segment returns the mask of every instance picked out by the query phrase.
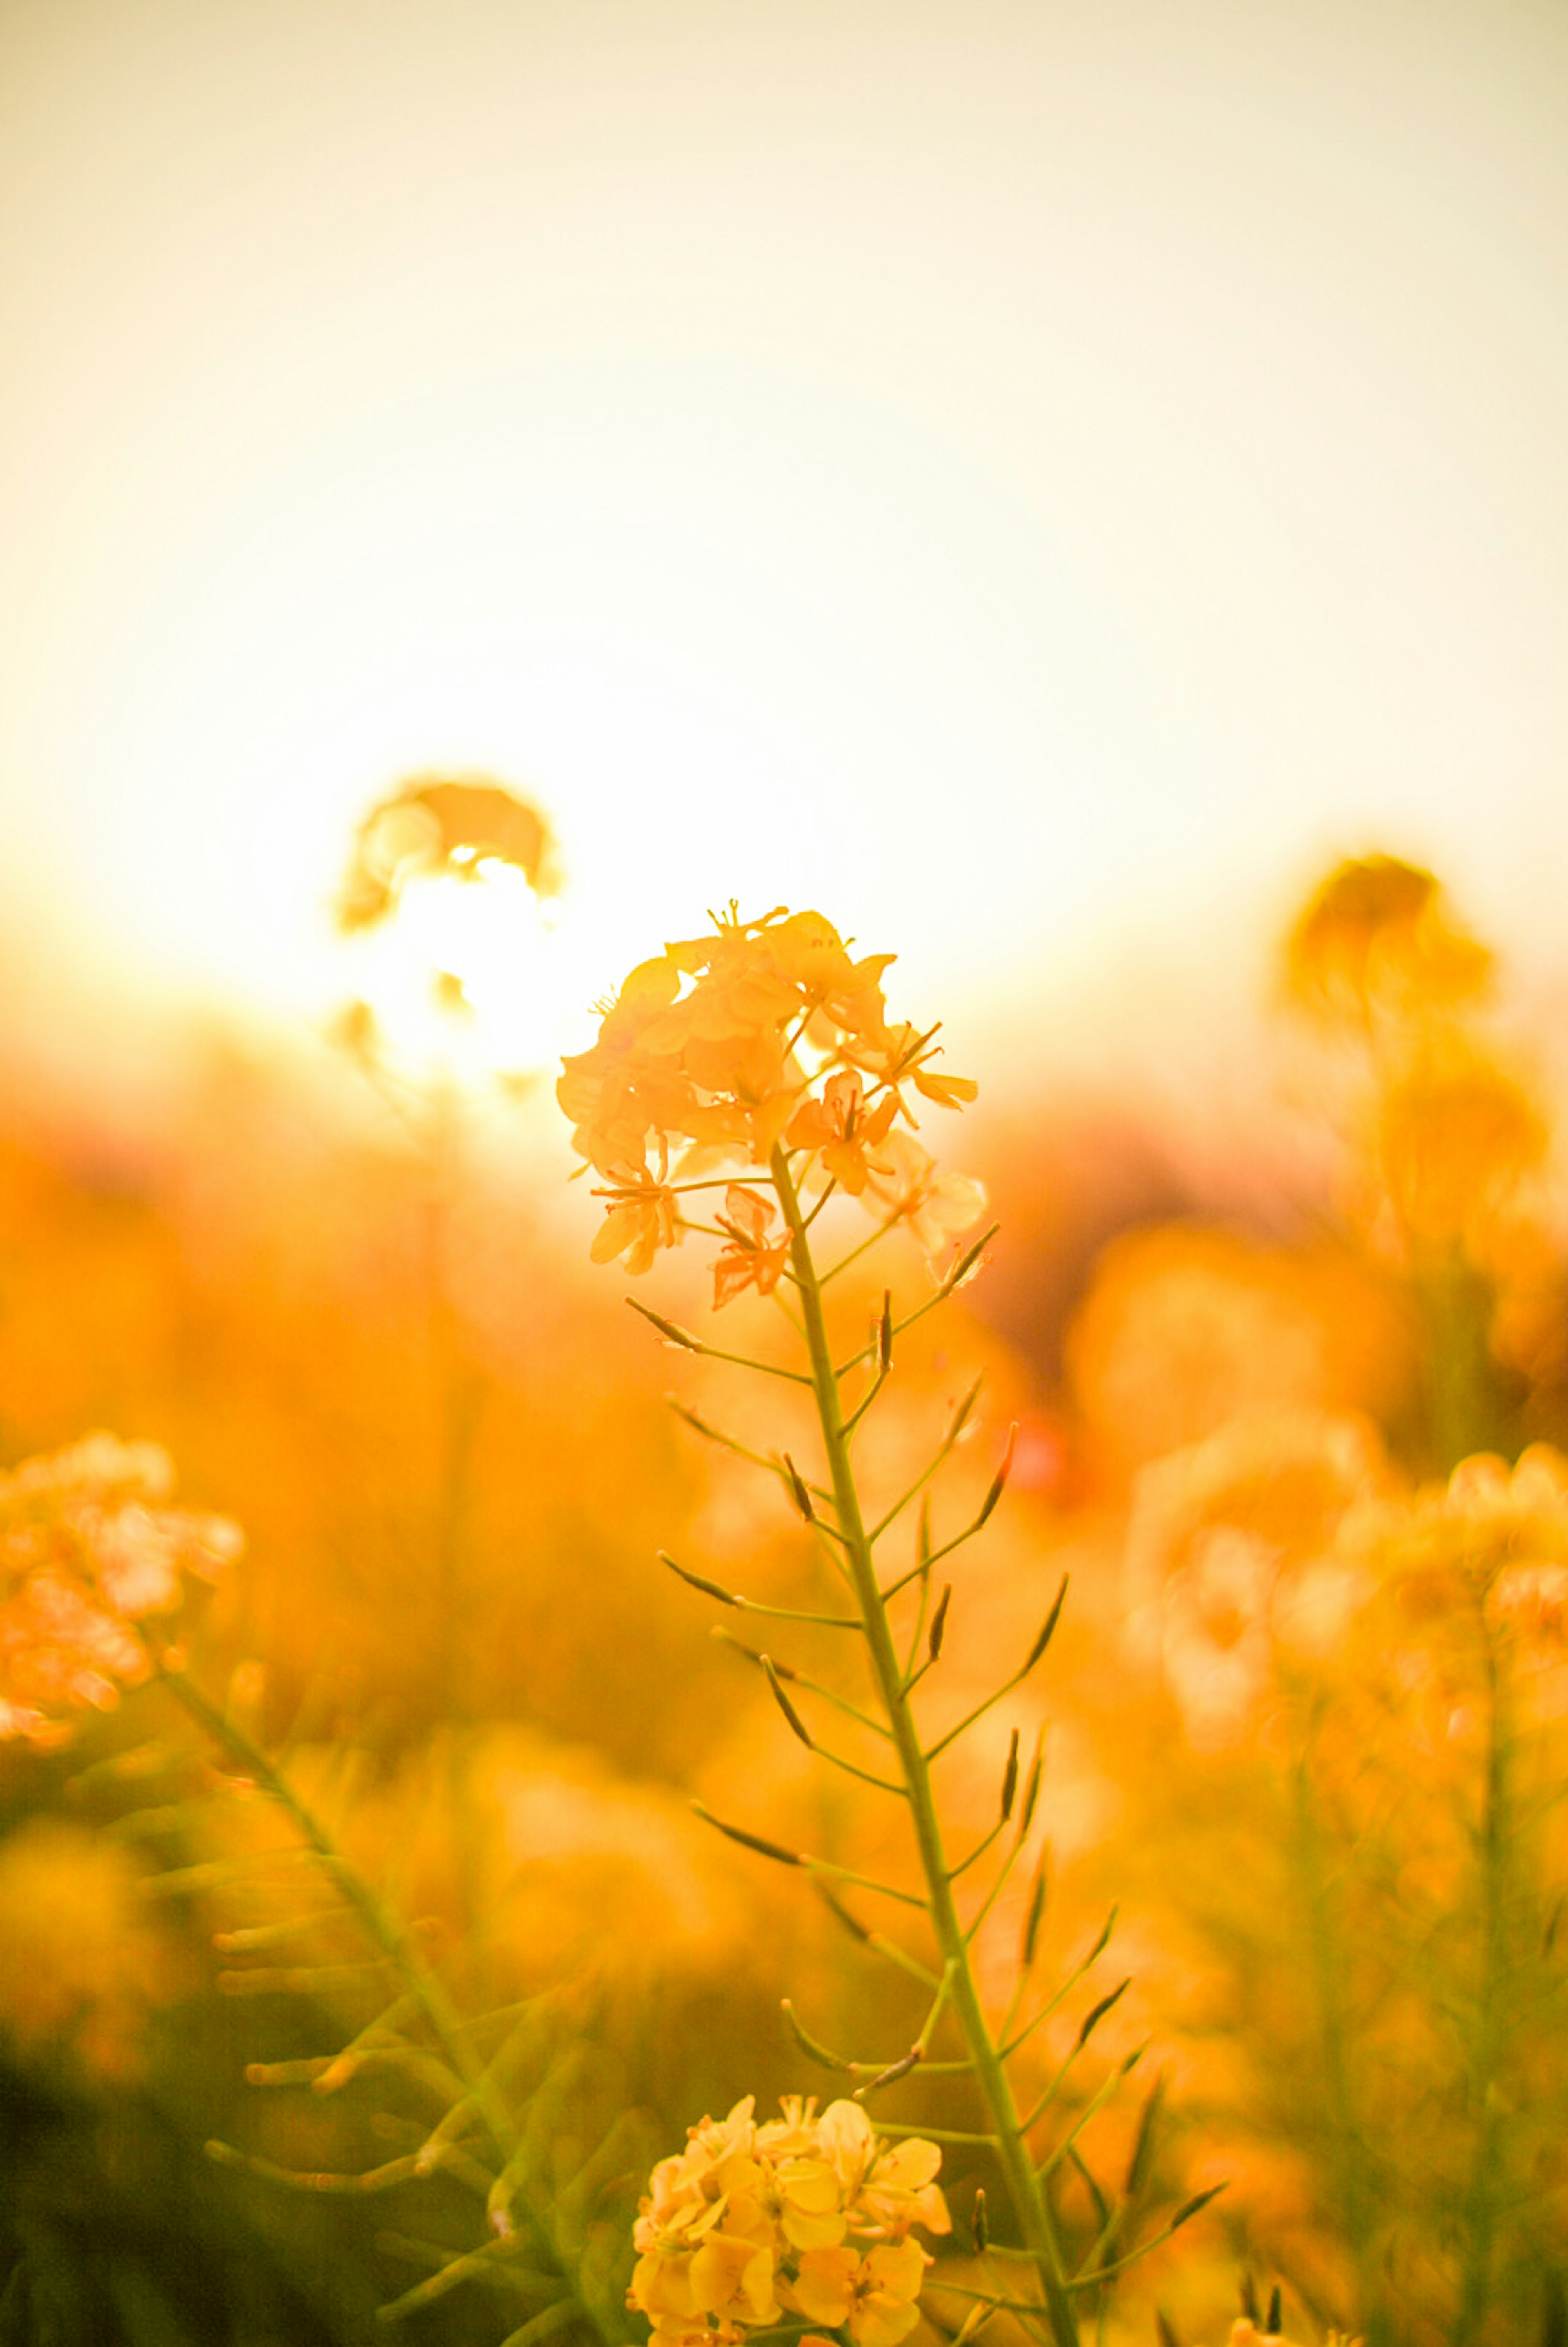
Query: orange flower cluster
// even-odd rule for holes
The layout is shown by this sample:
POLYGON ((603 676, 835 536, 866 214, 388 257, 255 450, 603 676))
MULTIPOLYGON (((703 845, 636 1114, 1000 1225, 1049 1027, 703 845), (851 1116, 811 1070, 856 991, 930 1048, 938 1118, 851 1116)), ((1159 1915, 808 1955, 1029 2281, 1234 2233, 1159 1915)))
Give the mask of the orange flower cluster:
POLYGON ((914 2137, 892 2145, 876 2134, 859 2103, 836 2100, 819 2117, 814 2098, 785 2097, 781 2120, 755 2124, 753 2097, 738 2102, 721 2123, 708 2119, 689 2131, 687 2150, 657 2165, 633 2234, 638 2258, 627 2301, 652 2320, 655 2347, 735 2347, 748 2330, 802 2320, 848 2332, 856 2347, 895 2347, 918 2323, 917 2301, 930 2256, 910 2234, 915 2223, 938 2235, 952 2229, 945 2201, 935 2178, 942 2157, 935 2145, 914 2137))
POLYGON ((1445 1486, 1429 1487, 1403 1501, 1369 1506, 1347 1526, 1348 1536, 1376 1554, 1414 1609, 1434 1614, 1479 1598, 1492 1622, 1554 1639, 1568 1626, 1568 1460, 1550 1444, 1537 1443, 1527 1448, 1512 1469, 1501 1458, 1485 1452, 1460 1461, 1445 1486))
MULTIPOLYGON (((732 908, 708 937, 675 943, 631 972, 588 1051, 567 1059, 556 1092, 580 1154, 606 1179, 607 1214, 591 1252, 601 1263, 624 1255, 636 1274, 684 1235, 679 1189, 669 1182, 671 1147, 689 1149, 686 1170, 729 1162, 765 1168, 776 1145, 807 1155, 840 1189, 921 1224, 921 1235, 938 1241, 973 1220, 984 1201, 977 1184, 937 1185, 929 1156, 891 1128, 898 1117, 913 1125, 903 1088, 944 1107, 960 1107, 976 1095, 973 1081, 932 1071, 933 1032, 889 1020, 881 982, 892 955, 852 958, 839 933, 819 914, 777 908, 757 921, 741 921, 732 908), (658 1174, 649 1170, 649 1142, 657 1147, 658 1174)), ((726 1194, 725 1251, 715 1269, 718 1305, 751 1285, 767 1294, 783 1272, 788 1248, 770 1201, 734 1183, 726 1194)))
MULTIPOLYGON (((1234 2322, 1229 2336, 1228 2347, 1270 2347, 1270 2342, 1275 2342, 1275 2347, 1287 2347, 1281 2333, 1273 2330, 1261 2330, 1251 2318, 1240 2318, 1234 2322)), ((1364 2347, 1360 2338, 1351 2340, 1337 2330, 1330 2329, 1325 2337, 1324 2347, 1364 2347)))
POLYGON ((1326 1024, 1368 1025, 1389 1014, 1407 1019, 1415 1009, 1452 1008, 1475 1000, 1485 992, 1492 971, 1492 954, 1454 921, 1434 875, 1385 854, 1339 865, 1317 890, 1286 941, 1286 980, 1289 994, 1299 1007, 1326 1024))
POLYGON ((151 1442, 125 1443, 101 1431, 54 1454, 33 1458, 0 1478, 0 1739, 20 1737, 43 1747, 67 1739, 70 1712, 113 1706, 120 1686, 135 1685, 149 1676, 152 1658, 135 1624, 147 1616, 172 1613, 181 1603, 184 1571, 209 1578, 239 1553, 243 1539, 227 1520, 167 1507, 175 1472, 167 1453, 151 1442))

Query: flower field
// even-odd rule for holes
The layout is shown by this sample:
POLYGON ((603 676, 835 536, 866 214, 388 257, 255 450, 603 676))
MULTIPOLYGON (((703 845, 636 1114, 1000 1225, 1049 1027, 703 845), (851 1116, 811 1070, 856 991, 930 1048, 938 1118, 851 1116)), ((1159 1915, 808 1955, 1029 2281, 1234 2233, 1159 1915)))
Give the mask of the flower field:
MULTIPOLYGON (((1024 1078, 999 1117, 939 1007, 904 999, 893 938, 863 945, 818 911, 730 907, 605 982, 594 1042, 531 1091, 411 1073, 360 1006, 308 1070, 211 1045, 155 1122, 11 1070, 0 1153, 0 2342, 346 2347, 390 2333, 461 2347, 724 2347, 1300 2342, 1554 2347, 1568 2337, 1568 1261, 1547 1035, 1530 1031, 1501 962, 1431 874, 1374 855, 1327 873, 1257 979, 1273 1073, 1227 1195, 1174 1169, 1139 1189, 1136 1118, 1093 1128, 1024 1078)), ((407 846, 364 866, 348 927, 384 917, 407 846)))

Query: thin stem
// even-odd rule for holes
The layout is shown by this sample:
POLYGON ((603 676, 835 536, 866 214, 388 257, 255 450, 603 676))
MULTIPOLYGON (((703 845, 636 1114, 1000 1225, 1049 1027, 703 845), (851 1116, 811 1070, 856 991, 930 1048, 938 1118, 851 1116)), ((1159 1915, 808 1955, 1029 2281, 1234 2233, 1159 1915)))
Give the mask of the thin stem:
POLYGON ((926 1904, 950 1987, 949 1993, 994 2132, 996 2148, 1025 2243, 1033 2251, 1059 2347, 1076 2347, 1077 2332, 1064 2284, 1064 2269, 1051 2213, 1023 2137, 1009 2081, 986 2023, 973 1973, 969 1942, 956 1908, 929 1768, 903 1684, 904 1676, 882 1600, 840 1408, 839 1378, 830 1348, 822 1297, 799 1197, 783 1151, 775 1147, 769 1168, 791 1240, 818 1412, 840 1523, 848 1540, 847 1563, 861 1611, 871 1664, 908 1789, 910 1809, 927 1892, 926 1904))
MULTIPOLYGON (((335 1881, 372 1942, 404 1981, 430 2028, 446 2065, 461 2081, 468 2105, 482 2120, 504 2163, 515 2154, 522 2132, 490 2062, 480 2057, 443 1982, 425 1962, 412 1938, 402 1928, 356 1870, 345 1861, 310 1809, 260 1746, 204 1696, 185 1672, 164 1666, 161 1672, 165 1683, 198 1723, 288 1815, 311 1853, 330 1866, 335 1881)), ((565 2280, 575 2301, 606 2347, 618 2347, 621 2332, 605 2321, 572 2280, 572 2265, 555 2239, 552 2226, 530 2198, 521 2204, 531 2236, 565 2280)))
POLYGON ((1483 1604, 1477 1606, 1486 1694, 1487 1738, 1483 1795, 1477 1842, 1481 1949, 1469 2086, 1475 2128, 1471 2171, 1462 2212, 1465 2239, 1459 2312, 1452 2336, 1457 2347, 1480 2335, 1491 2295, 1493 2250, 1498 2214, 1506 2187, 1500 2170, 1499 2081, 1507 2032, 1503 1998, 1507 1963, 1507 1848, 1509 1837, 1509 1740, 1501 1657, 1485 1623, 1483 1604))

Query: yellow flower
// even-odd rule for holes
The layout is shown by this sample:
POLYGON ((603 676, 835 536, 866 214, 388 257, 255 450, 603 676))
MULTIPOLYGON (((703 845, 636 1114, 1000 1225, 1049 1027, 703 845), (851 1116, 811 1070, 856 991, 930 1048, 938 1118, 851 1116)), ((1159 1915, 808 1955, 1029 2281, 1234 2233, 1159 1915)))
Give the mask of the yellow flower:
POLYGON ((890 1091, 874 1108, 867 1109, 863 1085, 855 1071, 844 1071, 829 1079, 820 1099, 807 1100, 791 1120, 784 1135, 790 1147, 820 1152, 823 1168, 846 1192, 858 1196, 879 1168, 866 1155, 884 1143, 898 1108, 897 1097, 890 1091))
POLYGON ((0 2033, 13 2059, 58 2074, 62 2066, 99 2075, 126 2075, 139 2065, 148 2012, 174 1990, 178 1981, 172 1951, 154 1932, 137 1874, 124 1849, 81 1827, 37 1817, 0 1841, 0 2033))
POLYGON ((773 1203, 745 1185, 733 1184, 727 1187, 722 1222, 730 1235, 713 1266, 716 1310, 751 1285, 765 1296, 774 1292, 788 1263, 790 1244, 787 1232, 769 1238, 769 1230, 777 1217, 773 1203))
POLYGON ((658 1249, 677 1246, 684 1236, 676 1194, 665 1184, 656 1180, 644 1167, 634 1181, 594 1194, 609 1199, 606 1217, 590 1248, 591 1261, 603 1264, 625 1253, 628 1274, 640 1275, 649 1268, 658 1249))
POLYGON ((1429 1487, 1407 1500, 1368 1506, 1346 1526, 1345 1546, 1373 1557, 1385 1573, 1402 1583, 1408 1599, 1426 1610, 1441 1609, 1463 1592, 1481 1592, 1493 1613, 1548 1625, 1568 1583, 1568 1460, 1551 1445, 1528 1447, 1512 1471, 1501 1457, 1480 1453, 1459 1463, 1445 1486, 1429 1487))
POLYGON ((1323 1022, 1366 1024, 1381 1012, 1398 1015, 1463 1003, 1484 992, 1492 961, 1487 949, 1451 922, 1440 884, 1431 873, 1390 856, 1380 855, 1340 864, 1318 888, 1289 936, 1286 949, 1286 984, 1296 1003, 1323 1022))
POLYGON ((151 1655, 134 1624, 148 1616, 173 1612, 181 1602, 187 1571, 210 1580, 243 1546, 238 1528, 222 1519, 159 1505, 174 1486, 173 1465, 158 1445, 123 1442, 99 1432, 61 1451, 30 1460, 0 1479, 0 1738, 15 1736, 41 1745, 59 1742, 70 1735, 69 1712, 112 1706, 121 1686, 141 1682, 151 1672, 151 1655))
MULTIPOLYGON (((1274 2331, 1263 2332, 1251 2318, 1239 2318, 1233 2324, 1227 2347, 1267 2347, 1269 2342, 1281 2342, 1282 2334, 1274 2331)), ((1323 2347, 1363 2347, 1363 2342, 1359 2338, 1353 2340, 1336 2330, 1330 2330, 1326 2336, 1323 2347)))
POLYGON ((1464 1240, 1477 1255, 1484 1252, 1500 1214, 1506 1214, 1523 1178, 1543 1162, 1550 1135, 1543 1115, 1522 1086, 1485 1059, 1467 1058, 1444 1066, 1423 1061, 1388 1093, 1382 1104, 1380 1143, 1383 1173, 1390 1199, 1405 1227, 1417 1242, 1442 1247, 1464 1240))
MULTIPOLYGON (((881 982, 892 956, 852 958, 838 932, 820 914, 775 908, 758 921, 742 921, 732 908, 708 937, 675 942, 632 971, 618 997, 605 1009, 597 1041, 565 1061, 556 1097, 573 1124, 575 1149, 614 1185, 606 1225, 594 1244, 596 1261, 626 1254, 632 1270, 645 1270, 679 1226, 663 1194, 669 1148, 689 1143, 703 1164, 743 1161, 764 1167, 779 1141, 820 1156, 824 1172, 852 1195, 864 1191, 896 1116, 908 1115, 899 1086, 906 1082, 940 1105, 959 1106, 975 1094, 971 1080, 931 1072, 932 1031, 888 1023, 881 982), (658 1183, 647 1174, 649 1143, 662 1153, 658 1183)), ((784 1266, 783 1244, 752 1231, 748 1208, 716 1273, 716 1305, 752 1284, 768 1293, 784 1266)), ((956 1214, 959 1190, 932 1182, 928 1171, 908 1211, 932 1233, 956 1214)))
POLYGON ((984 1212, 988 1202, 984 1185, 974 1178, 957 1173, 938 1176, 932 1157, 906 1133, 891 1132, 878 1148, 878 1163, 868 1171, 867 1199, 904 1222, 927 1256, 936 1256, 954 1238, 972 1227, 984 1212))
POLYGON ((912 2138, 892 2145, 877 2135, 859 2105, 840 2100, 818 2117, 814 2098, 786 2097, 780 2119, 755 2126, 751 2099, 737 2105, 723 2123, 706 2120, 690 2133, 687 2152, 657 2164, 633 2232, 638 2257, 627 2300, 654 2322, 656 2338, 672 2347, 693 2347, 778 2321, 781 2308, 837 2327, 847 2323, 859 2347, 893 2347, 913 2326, 927 2256, 907 2235, 913 2222, 946 2232, 949 2216, 935 2178, 941 2155, 934 2145, 912 2138))
POLYGON ((805 2251, 791 2292, 799 2311, 810 2320, 836 2328, 846 2324, 858 2347, 892 2347, 916 2327, 919 2318, 917 2302, 929 2259, 912 2239, 877 2244, 862 2258, 849 2247, 805 2251))

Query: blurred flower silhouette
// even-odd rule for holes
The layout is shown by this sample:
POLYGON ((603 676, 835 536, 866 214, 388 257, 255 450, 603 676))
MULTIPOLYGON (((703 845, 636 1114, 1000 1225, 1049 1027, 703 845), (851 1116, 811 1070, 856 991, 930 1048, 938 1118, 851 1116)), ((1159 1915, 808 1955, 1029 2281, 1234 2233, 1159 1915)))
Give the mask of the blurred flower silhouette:
POLYGON ((241 1551, 242 1536, 228 1520, 164 1506, 175 1482, 172 1462, 158 1446, 97 1433, 61 1451, 30 1460, 0 1479, 0 1735, 49 1745, 69 1737, 73 1712, 113 1706, 120 1686, 137 1684, 151 1673, 152 1656, 136 1624, 177 1611, 182 1600, 184 1573, 209 1580, 241 1551))

